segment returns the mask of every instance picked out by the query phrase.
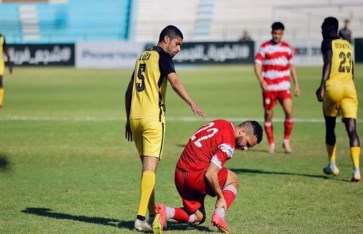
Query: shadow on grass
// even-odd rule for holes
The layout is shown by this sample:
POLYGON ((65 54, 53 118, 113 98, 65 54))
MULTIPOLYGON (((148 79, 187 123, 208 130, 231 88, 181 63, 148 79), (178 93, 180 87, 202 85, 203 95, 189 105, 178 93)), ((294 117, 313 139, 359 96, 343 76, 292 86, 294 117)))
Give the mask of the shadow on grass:
POLYGON ((0 171, 4 171, 4 172, 10 169, 10 165, 11 165, 9 160, 7 156, 8 155, 3 154, 5 153, 0 153, 0 171))
MULTIPOLYGON (((36 215, 49 218, 69 220, 88 223, 108 226, 122 228, 132 230, 134 229, 134 220, 130 221, 123 221, 115 219, 104 218, 100 217, 91 217, 79 215, 74 215, 62 213, 53 212, 50 208, 27 208, 21 211, 22 212, 28 214, 36 215)), ((175 222, 168 222, 168 230, 193 230, 206 231, 210 232, 210 228, 202 226, 192 227, 188 225, 175 222)))
POLYGON ((324 179, 328 179, 328 176, 322 175, 316 175, 304 174, 285 172, 276 172, 268 171, 257 169, 250 169, 240 168, 238 169, 229 169, 232 171, 238 174, 243 174, 241 173, 248 174, 259 174, 278 175, 284 175, 301 176, 315 178, 324 179))
POLYGON ((165 231, 185 231, 196 230, 204 232, 211 232, 212 230, 205 226, 203 226, 203 224, 199 226, 192 226, 187 224, 179 223, 175 221, 168 221, 168 229, 165 231))
POLYGON ((123 221, 115 219, 104 218, 100 217, 91 217, 80 215, 72 215, 70 214, 53 212, 51 209, 47 208, 25 208, 27 209, 20 211, 27 214, 37 215, 50 218, 59 219, 71 220, 81 222, 109 226, 123 228, 131 230, 134 229, 134 221, 123 221))

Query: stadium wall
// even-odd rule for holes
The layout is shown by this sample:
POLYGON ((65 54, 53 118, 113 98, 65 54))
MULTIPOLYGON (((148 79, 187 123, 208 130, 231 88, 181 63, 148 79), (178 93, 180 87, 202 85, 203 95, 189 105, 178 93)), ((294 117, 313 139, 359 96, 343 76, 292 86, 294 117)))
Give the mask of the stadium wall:
POLYGON ((270 26, 273 21, 282 21, 286 27, 284 38, 297 52, 295 59, 297 65, 321 65, 320 47, 321 39, 320 25, 325 16, 332 15, 338 18, 341 23, 346 18, 351 20, 350 28, 353 32, 353 37, 363 37, 363 20, 362 16, 363 4, 361 0, 348 0, 343 2, 338 0, 299 0, 287 2, 286 0, 274 0, 268 1, 260 0, 250 1, 228 0, 186 0, 180 1, 158 0, 67 0, 60 4, 36 3, 23 4, 19 3, 6 3, 0 4, 0 32, 5 35, 8 43, 28 44, 51 43, 76 43, 87 42, 94 43, 113 42, 130 41, 141 43, 155 43, 162 28, 169 24, 173 24, 179 27, 184 34, 185 42, 219 42, 232 43, 236 42, 244 30, 248 31, 255 43, 255 51, 261 43, 270 38, 270 26))
POLYGON ((9 44, 8 48, 11 59, 14 66, 75 66, 75 45, 70 43, 71 44, 67 44, 61 43, 63 44, 9 44))
MULTIPOLYGON (((48 44, 8 44, 9 52, 12 62, 16 66, 74 66, 77 68, 121 68, 132 69, 135 61, 143 50, 151 48, 154 44, 129 41, 121 41, 117 42, 82 42, 75 44, 70 43, 48 44)), ((183 43, 183 49, 175 56, 174 60, 176 64, 190 65, 215 64, 254 64, 255 46, 254 41, 246 42, 238 42, 187 42, 183 43)), ((319 48, 315 48, 312 54, 308 55, 308 49, 304 47, 296 47, 295 64, 300 65, 322 65, 322 60, 319 48)), ((363 51, 363 38, 355 38, 355 63, 362 63, 363 59, 361 51, 363 51)))
MULTIPOLYGON (((121 41, 117 42, 110 42, 106 43, 98 42, 82 42, 75 44, 8 44, 9 53, 15 66, 74 66, 78 68, 133 68, 135 61, 143 50, 152 48, 152 44, 138 42, 126 41, 121 41)), ((174 60, 176 64, 198 65, 203 64, 252 64, 254 61, 254 42, 245 43, 237 42, 191 42, 183 44, 183 50, 175 56, 174 60)))

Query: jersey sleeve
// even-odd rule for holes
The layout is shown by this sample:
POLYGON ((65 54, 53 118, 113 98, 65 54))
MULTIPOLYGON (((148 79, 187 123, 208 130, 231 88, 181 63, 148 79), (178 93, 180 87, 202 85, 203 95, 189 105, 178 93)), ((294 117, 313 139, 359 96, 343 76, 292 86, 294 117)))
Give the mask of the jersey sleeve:
POLYGON ((216 151, 214 155, 212 156, 211 161, 212 162, 221 169, 225 163, 225 162, 231 158, 232 158, 235 148, 235 142, 234 131, 229 127, 230 123, 226 122, 223 122, 223 130, 220 132, 219 137, 219 143, 216 151))
POLYGON ((159 63, 161 75, 164 77, 171 73, 175 73, 174 63, 172 59, 172 57, 167 54, 161 52, 160 57, 159 63))
POLYGON ((265 56, 265 52, 262 46, 258 48, 258 50, 255 57, 255 63, 262 64, 263 59, 264 61, 265 56))
POLYGON ((229 144, 227 143, 223 143, 218 146, 218 150, 216 152, 212 157, 211 162, 212 162, 218 167, 221 169, 225 163, 228 159, 232 158, 234 152, 234 148, 229 144))

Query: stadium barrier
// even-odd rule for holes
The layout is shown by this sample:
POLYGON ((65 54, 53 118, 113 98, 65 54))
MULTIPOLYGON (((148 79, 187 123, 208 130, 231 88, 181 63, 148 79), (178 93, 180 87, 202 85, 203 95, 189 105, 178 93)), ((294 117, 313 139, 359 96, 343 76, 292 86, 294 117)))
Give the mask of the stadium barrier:
POLYGON ((13 65, 18 66, 75 66, 75 48, 74 44, 7 44, 9 52, 13 65))
MULTIPOLYGON (((74 66, 77 68, 92 68, 107 69, 111 68, 118 69, 132 69, 137 58, 144 49, 150 49, 155 44, 137 42, 121 41, 116 42, 82 42, 75 44, 7 44, 12 61, 15 66, 74 66)), ((255 53, 255 41, 247 42, 186 42, 182 44, 182 49, 174 58, 175 64, 186 65, 221 64, 253 64, 255 53)), ((320 50, 317 46, 313 47, 297 46, 295 53, 295 63, 298 65, 312 65, 321 66, 322 60, 320 50)), ((354 43, 356 63, 363 62, 363 55, 359 52, 363 50, 363 38, 356 38, 354 43)))
MULTIPOLYGON (((213 64, 250 64, 254 63, 254 59, 255 49, 254 41, 242 42, 236 41, 238 42, 187 42, 183 43, 181 51, 175 56, 174 60, 176 64, 190 65, 213 64)), ((144 49, 148 49, 152 47, 152 44, 147 44, 144 49)))
POLYGON ((142 51, 145 45, 144 43, 121 41, 119 42, 97 43, 88 42, 84 42, 76 44, 76 64, 75 64, 77 68, 133 68, 136 60, 142 51))
MULTIPOLYGON (((135 61, 143 50, 152 48, 153 44, 145 43, 122 41, 117 42, 82 42, 75 44, 8 44, 9 51, 12 61, 15 66, 74 66, 77 68, 102 68, 106 69, 111 68, 133 68, 135 61)), ((175 57, 175 64, 197 65, 204 64, 252 64, 254 61, 254 41, 249 42, 195 42, 183 43, 182 50, 175 57)))

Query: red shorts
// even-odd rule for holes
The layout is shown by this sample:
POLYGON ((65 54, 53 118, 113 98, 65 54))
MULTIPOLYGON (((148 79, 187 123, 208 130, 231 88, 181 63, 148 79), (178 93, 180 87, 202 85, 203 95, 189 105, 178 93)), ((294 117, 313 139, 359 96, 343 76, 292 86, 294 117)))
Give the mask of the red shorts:
MULTIPOLYGON (((197 173, 183 171, 177 168, 175 171, 175 184, 178 191, 183 201, 183 205, 185 209, 189 214, 193 214, 198 210, 204 210, 204 199, 207 194, 213 197, 217 195, 212 191, 207 182, 205 178, 205 172, 195 172, 197 173)), ((227 180, 228 174, 228 169, 223 167, 218 174, 218 178, 220 187, 223 188, 227 180)))
POLYGON ((286 99, 291 99, 291 95, 290 90, 282 90, 280 91, 264 91, 263 94, 263 105, 265 109, 269 110, 273 108, 276 104, 276 100, 277 101, 281 102, 286 99))

